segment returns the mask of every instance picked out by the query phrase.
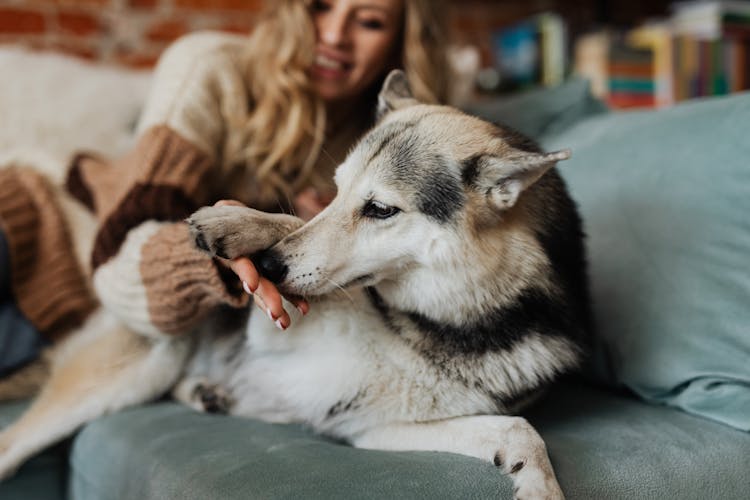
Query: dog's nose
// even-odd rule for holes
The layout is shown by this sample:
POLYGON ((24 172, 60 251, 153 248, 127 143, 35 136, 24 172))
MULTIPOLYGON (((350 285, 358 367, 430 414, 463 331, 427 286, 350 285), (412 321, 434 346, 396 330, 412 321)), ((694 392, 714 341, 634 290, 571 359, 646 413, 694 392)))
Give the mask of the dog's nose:
POLYGON ((281 283, 286 276, 288 271, 288 267, 284 262, 280 254, 276 251, 270 249, 262 251, 255 255, 252 259, 259 273, 266 278, 275 284, 281 283))

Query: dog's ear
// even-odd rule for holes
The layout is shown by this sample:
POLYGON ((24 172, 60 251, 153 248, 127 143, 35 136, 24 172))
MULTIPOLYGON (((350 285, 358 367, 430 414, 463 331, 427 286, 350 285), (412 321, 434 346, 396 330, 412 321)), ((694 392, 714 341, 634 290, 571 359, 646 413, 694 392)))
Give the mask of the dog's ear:
POLYGON ((521 193, 535 182, 559 161, 570 158, 572 152, 568 149, 548 153, 539 153, 516 150, 509 154, 498 156, 489 154, 477 156, 467 160, 464 170, 464 180, 480 192, 486 195, 488 203, 496 210, 506 210, 515 205, 521 193))
POLYGON ((391 111, 413 105, 419 103, 414 97, 409 83, 405 73, 399 69, 391 71, 386 78, 379 94, 376 114, 378 120, 391 111))

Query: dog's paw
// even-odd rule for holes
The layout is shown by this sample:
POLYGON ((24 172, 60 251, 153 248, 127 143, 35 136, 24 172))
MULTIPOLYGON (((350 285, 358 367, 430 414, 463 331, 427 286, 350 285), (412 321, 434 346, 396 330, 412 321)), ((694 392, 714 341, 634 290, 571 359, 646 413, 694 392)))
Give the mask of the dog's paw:
POLYGON ((304 222, 296 217, 280 214, 270 214, 242 206, 226 205, 200 208, 186 220, 193 240, 197 248, 213 256, 228 259, 254 254, 271 246, 301 226, 304 222))
POLYGON ((465 435, 465 443, 467 454, 488 459, 492 462, 513 481, 515 500, 559 500, 565 498, 558 483, 543 440, 533 427, 524 418, 507 416, 485 417, 474 417, 473 424, 465 435))
POLYGON ((497 465, 513 478, 514 490, 514 500, 564 500, 564 496, 551 468, 547 470, 543 467, 533 464, 528 467, 525 460, 517 460, 507 464, 503 464, 496 456, 495 463, 497 465))
POLYGON ((241 225, 237 222, 242 218, 242 211, 246 210, 245 207, 227 206, 205 207, 192 214, 186 221, 192 238, 197 248, 211 255, 227 259, 237 257, 233 242, 237 239, 237 231, 241 225))
POLYGON ((191 396, 192 406, 200 411, 208 413, 223 414, 227 414, 232 406, 232 400, 229 394, 220 386, 200 383, 194 387, 191 396))
POLYGON ((514 453, 507 457, 503 455, 509 451, 507 448, 496 451, 493 463, 512 478, 514 486, 514 500, 564 500, 564 496, 555 476, 554 472, 547 457, 539 457, 539 453, 532 453, 527 456, 514 453))

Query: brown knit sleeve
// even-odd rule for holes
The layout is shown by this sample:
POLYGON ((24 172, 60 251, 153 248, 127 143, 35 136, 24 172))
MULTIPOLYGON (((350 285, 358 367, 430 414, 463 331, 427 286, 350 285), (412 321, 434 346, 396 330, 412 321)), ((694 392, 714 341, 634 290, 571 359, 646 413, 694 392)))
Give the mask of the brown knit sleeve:
POLYGON ((234 307, 247 306, 249 297, 242 289, 238 278, 232 272, 222 274, 221 265, 195 248, 185 223, 175 223, 164 227, 143 245, 140 271, 148 299, 150 317, 155 326, 163 332, 172 334, 185 331, 192 325, 196 324, 219 305, 228 305, 234 307))
POLYGON ((87 284, 87 280, 76 258, 66 221, 51 187, 44 177, 29 168, 0 168, 0 225, 8 241, 11 264, 11 286, 16 302, 26 318, 48 339, 55 340, 60 338, 71 329, 80 325, 97 304, 87 284))
POLYGON ((246 306, 250 297, 242 291, 239 279, 230 272, 224 277, 221 267, 208 256, 196 249, 184 222, 172 223, 161 223, 150 221, 132 229, 117 255, 99 267, 94 276, 94 284, 98 295, 104 306, 135 331, 152 336, 174 335, 188 332, 196 326, 210 313, 223 304, 237 309, 246 306))
POLYGON ((143 134, 132 152, 120 161, 110 164, 93 156, 78 154, 70 167, 66 185, 69 191, 85 204, 93 208, 101 222, 92 253, 92 268, 96 269, 115 255, 131 229, 148 220, 175 221, 183 219, 199 207, 212 200, 214 161, 209 155, 168 127, 161 124, 150 129, 143 134))

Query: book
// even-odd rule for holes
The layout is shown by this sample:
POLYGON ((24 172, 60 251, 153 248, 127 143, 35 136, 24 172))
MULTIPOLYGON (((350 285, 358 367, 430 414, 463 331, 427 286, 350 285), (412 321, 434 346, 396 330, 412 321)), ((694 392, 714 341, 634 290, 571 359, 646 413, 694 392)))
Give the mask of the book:
POLYGON ((750 32, 750 2, 744 1, 700 1, 694 0, 692 1, 674 3, 672 7, 672 23, 676 34, 694 36, 700 39, 714 40, 719 39, 728 34, 733 34, 737 36, 748 36, 750 32))
POLYGON ((552 13, 543 13, 495 31, 491 37, 492 52, 500 78, 500 87, 505 90, 513 90, 540 85, 553 86, 563 83, 567 70, 567 43, 568 31, 564 20, 560 15, 552 13))
POLYGON ((507 89, 528 86, 539 81, 540 72, 539 63, 539 34, 536 23, 532 21, 526 21, 497 31, 493 35, 493 46, 495 59, 500 73, 501 85, 507 89))
POLYGON ((655 106, 660 107, 672 105, 675 101, 674 91, 673 58, 673 32, 669 23, 663 22, 648 23, 629 32, 627 36, 627 43, 633 47, 651 50, 653 54, 652 77, 654 85, 655 106))
MULTIPOLYGON (((574 62, 573 73, 590 81, 592 95, 605 101, 608 94, 609 70, 609 50, 611 33, 605 30, 582 34, 576 41, 574 49, 574 62)), ((629 72, 624 68, 619 68, 621 72, 629 72)))
POLYGON ((608 91, 606 99, 610 106, 618 108, 641 107, 653 107, 657 105, 658 84, 655 77, 656 57, 655 51, 650 47, 636 47, 625 37, 614 37, 609 50, 608 68, 608 91))
POLYGON ((563 18, 559 15, 551 13, 542 13, 537 18, 541 40, 540 42, 541 82, 544 86, 553 86, 561 84, 564 80, 566 71, 567 61, 567 29, 563 18))

